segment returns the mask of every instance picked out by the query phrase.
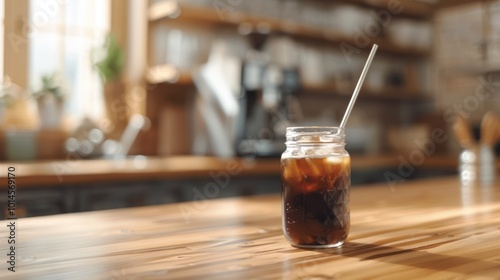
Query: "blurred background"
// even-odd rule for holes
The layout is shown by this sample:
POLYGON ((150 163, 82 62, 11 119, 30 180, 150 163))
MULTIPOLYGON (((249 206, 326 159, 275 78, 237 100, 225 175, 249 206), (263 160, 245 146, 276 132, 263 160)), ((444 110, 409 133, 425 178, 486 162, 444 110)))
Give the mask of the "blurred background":
POLYGON ((27 216, 173 202, 193 199, 193 189, 215 180, 210 171, 221 171, 229 159, 237 160, 245 171, 230 178, 232 187, 216 193, 218 197, 259 193, 279 192, 279 157, 284 149, 284 133, 287 126, 316 125, 339 125, 371 46, 376 43, 379 49, 347 125, 347 149, 353 158, 353 184, 383 182, 391 170, 396 172, 406 161, 414 168, 404 179, 457 174, 458 154, 462 149, 453 132, 452 125, 458 115, 464 117, 478 140, 482 118, 487 111, 500 112, 500 1, 396 0, 354 0, 350 1, 290 0, 0 0, 0 14, 3 24, 0 28, 0 76, 2 80, 0 96, 0 160, 7 165, 19 166, 20 185, 25 176, 22 198, 27 216), (123 165, 109 163, 122 158, 123 165), (80 162, 75 165, 64 163, 69 160, 80 162), (72 175, 71 181, 60 174, 72 175))

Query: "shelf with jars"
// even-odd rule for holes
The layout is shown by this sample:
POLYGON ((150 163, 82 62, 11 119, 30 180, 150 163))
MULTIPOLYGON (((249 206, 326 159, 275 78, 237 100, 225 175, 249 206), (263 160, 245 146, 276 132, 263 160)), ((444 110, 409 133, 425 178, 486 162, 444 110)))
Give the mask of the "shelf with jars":
MULTIPOLYGON (((206 4, 211 1, 164 1, 153 2, 149 9, 150 29, 150 54, 150 65, 154 65, 148 73, 153 73, 148 81, 153 84, 157 80, 170 84, 191 85, 190 73, 207 60, 206 55, 215 36, 212 34, 230 30, 236 34, 234 38, 224 38, 241 49, 245 49, 244 43, 232 39, 241 39, 251 31, 263 33, 268 37, 266 45, 278 37, 287 38, 287 42, 277 43, 282 47, 292 49, 293 55, 282 59, 287 61, 297 60, 303 74, 301 82, 311 84, 325 84, 325 88, 339 76, 352 76, 356 72, 357 60, 353 63, 350 58, 356 56, 361 57, 372 43, 377 43, 383 59, 381 68, 374 65, 374 72, 392 71, 406 71, 402 69, 388 69, 388 64, 402 60, 407 64, 415 65, 430 58, 430 27, 426 17, 431 14, 428 4, 407 2, 399 3, 405 7, 397 15, 401 17, 411 14, 418 18, 418 24, 412 27, 408 22, 395 22, 399 18, 389 19, 392 23, 380 32, 381 36, 369 36, 361 39, 349 34, 348 30, 339 21, 330 23, 310 20, 321 6, 299 15, 288 15, 285 11, 278 15, 269 14, 256 16, 258 8, 246 7, 243 2, 232 10, 226 7, 222 14, 215 5, 206 4), (419 24, 428 25, 429 28, 418 28, 419 24), (365 45, 361 46, 359 41, 367 39, 365 45), (290 20, 294 16, 300 19, 290 20), (202 24, 197 26, 193 28, 194 24, 202 24)), ((337 8, 357 19, 346 23, 359 27, 364 22, 383 24, 370 17, 370 13, 382 13, 373 11, 355 16, 360 10, 344 10, 347 5, 343 4, 337 8)), ((359 7, 379 8, 390 6, 391 1, 361 1, 354 1, 359 7)), ((322 1, 302 3, 304 8, 315 3, 322 3, 322 1)), ((412 92, 428 92, 428 89, 411 89, 412 92)), ((253 5, 260 5, 257 0, 253 5)), ((290 1, 297 4, 301 1, 290 1)))
MULTIPOLYGON (((401 1, 356 0, 352 1, 299 1, 267 0, 243 1, 164 0, 151 2, 148 15, 149 39, 147 80, 150 85, 146 112, 152 121, 151 146, 157 149, 150 154, 189 154, 191 143, 179 140, 179 125, 195 119, 193 113, 200 104, 207 104, 205 88, 199 82, 201 70, 209 66, 216 49, 222 45, 225 52, 219 59, 235 62, 229 68, 231 73, 217 73, 218 83, 232 84, 232 90, 253 91, 251 82, 257 82, 258 89, 255 94, 263 94, 263 86, 273 87, 279 91, 290 91, 282 94, 311 99, 307 106, 322 111, 327 103, 334 107, 348 100, 370 48, 375 43, 379 45, 379 51, 364 85, 359 100, 370 107, 372 102, 377 109, 385 102, 397 105, 405 119, 420 107, 427 106, 430 100, 430 83, 425 73, 430 73, 428 62, 431 58, 433 6, 419 2, 401 1), (183 148, 164 153, 160 151, 163 143, 183 143, 183 148), (272 68, 282 77, 266 85, 264 79, 274 79, 272 68), (419 103, 410 108, 405 105, 419 103)), ((182 139, 198 139, 193 133, 189 132, 213 128, 213 122, 208 125, 194 125, 195 129, 189 128, 182 139)), ((272 90, 269 90, 266 102, 272 103, 272 90)), ((241 106, 241 100, 234 100, 236 106, 241 106)), ((202 108, 218 109, 216 105, 202 108)), ((248 97, 254 93, 240 95, 248 97)))
MULTIPOLYGON (((373 42, 379 45, 379 50, 386 53, 414 57, 428 57, 431 53, 429 48, 425 46, 430 38, 430 27, 419 25, 427 22, 420 22, 415 26, 405 20, 401 21, 402 28, 387 28, 387 36, 381 36, 384 32, 383 27, 393 21, 392 14, 387 11, 389 18, 375 19, 377 12, 371 11, 366 14, 357 15, 358 11, 354 10, 345 10, 338 16, 349 15, 345 19, 341 18, 337 21, 327 19, 323 22, 308 20, 306 15, 304 21, 292 21, 286 18, 256 15, 247 12, 231 11, 219 11, 217 7, 209 6, 198 6, 170 1, 160 1, 152 4, 149 10, 149 21, 153 24, 160 24, 165 21, 174 20, 178 22, 195 22, 217 27, 226 26, 244 29, 253 27, 268 33, 287 35, 302 40, 307 40, 329 44, 336 43, 347 52, 358 52, 362 50, 367 51, 373 42), (354 35, 346 35, 354 25, 354 35), (412 41, 412 35, 420 36, 419 40, 412 41), (340 26, 335 28, 332 26, 340 26)), ((311 10, 309 18, 314 18, 314 14, 311 10)), ((327 18, 327 14, 317 18, 327 18)), ((358 3, 366 3, 363 1, 354 1, 358 3)), ((383 4, 372 4, 377 7, 383 4)), ((428 13, 424 11, 421 15, 428 13)))
POLYGON ((435 67, 436 95, 435 99, 439 109, 446 110, 462 102, 470 101, 472 97, 482 106, 478 109, 470 110, 468 115, 470 123, 478 126, 485 111, 496 111, 500 110, 496 88, 500 70, 500 1, 445 1, 455 5, 443 7, 435 13, 435 37, 433 63, 435 67), (482 93, 490 99, 477 98, 482 93))

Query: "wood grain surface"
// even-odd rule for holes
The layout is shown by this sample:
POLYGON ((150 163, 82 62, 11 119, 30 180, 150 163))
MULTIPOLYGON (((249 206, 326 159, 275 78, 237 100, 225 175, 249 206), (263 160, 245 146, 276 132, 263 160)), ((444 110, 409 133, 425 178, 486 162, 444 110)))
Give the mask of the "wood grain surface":
POLYGON ((6 221, 2 221, 0 279, 500 279, 500 184, 488 187, 474 186, 462 187, 456 178, 443 178, 402 183, 390 188, 386 184, 353 188, 351 214, 352 227, 347 242, 340 249, 304 250, 291 247, 282 235, 280 197, 274 196, 198 201, 168 205, 29 218, 17 220, 17 273, 7 271, 5 262, 7 241, 4 229, 6 221))

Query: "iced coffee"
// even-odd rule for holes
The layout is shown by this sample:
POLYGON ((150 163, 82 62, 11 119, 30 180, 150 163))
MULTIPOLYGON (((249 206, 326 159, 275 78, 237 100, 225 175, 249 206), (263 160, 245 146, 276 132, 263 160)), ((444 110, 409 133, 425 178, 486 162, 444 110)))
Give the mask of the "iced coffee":
POLYGON ((283 216, 283 232, 292 245, 299 247, 320 248, 340 246, 346 239, 349 231, 350 221, 349 203, 350 195, 350 159, 343 145, 343 134, 336 128, 316 128, 320 132, 315 131, 310 133, 305 137, 301 137, 301 130, 297 137, 287 141, 287 151, 283 154, 281 164, 283 216), (323 130, 327 130, 327 136, 321 137, 323 130), (316 137, 315 132, 321 135, 316 137))

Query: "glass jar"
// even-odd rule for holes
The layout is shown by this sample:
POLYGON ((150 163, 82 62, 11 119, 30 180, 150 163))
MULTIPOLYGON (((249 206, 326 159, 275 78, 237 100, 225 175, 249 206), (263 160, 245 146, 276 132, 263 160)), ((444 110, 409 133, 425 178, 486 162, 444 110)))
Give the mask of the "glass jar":
POLYGON ((350 225, 350 157, 345 148, 345 140, 344 129, 337 127, 289 127, 286 134, 286 151, 282 154, 281 163, 282 193, 282 217, 283 231, 285 236, 293 246, 307 248, 329 248, 341 246, 347 237, 350 225))
POLYGON ((462 185, 473 185, 478 183, 484 186, 491 185, 495 180, 495 154, 493 149, 491 146, 481 145, 465 149, 461 153, 459 159, 459 174, 462 185))

